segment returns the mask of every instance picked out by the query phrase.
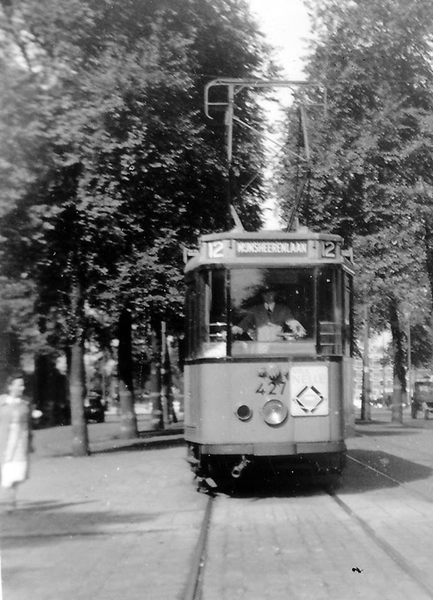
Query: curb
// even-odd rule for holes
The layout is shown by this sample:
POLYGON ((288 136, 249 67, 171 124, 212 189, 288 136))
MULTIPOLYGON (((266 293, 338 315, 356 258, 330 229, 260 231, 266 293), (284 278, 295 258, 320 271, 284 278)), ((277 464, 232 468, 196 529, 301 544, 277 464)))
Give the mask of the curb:
POLYGON ((90 443, 90 449, 92 454, 112 452, 125 450, 126 451, 143 450, 149 448, 156 448, 180 445, 184 443, 184 431, 182 427, 175 429, 139 432, 139 437, 125 440, 118 438, 113 438, 109 440, 97 441, 90 443))

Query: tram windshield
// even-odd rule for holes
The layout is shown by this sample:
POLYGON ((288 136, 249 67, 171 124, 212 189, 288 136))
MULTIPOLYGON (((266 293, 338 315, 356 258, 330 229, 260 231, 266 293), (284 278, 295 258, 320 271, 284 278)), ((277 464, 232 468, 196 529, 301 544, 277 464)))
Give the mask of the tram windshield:
POLYGON ((331 267, 319 268, 310 267, 306 268, 243 268, 200 270, 190 279, 187 292, 187 355, 192 358, 222 358, 226 356, 308 354, 341 354, 343 350, 344 327, 351 327, 346 318, 349 313, 349 306, 344 310, 344 305, 347 301, 342 284, 341 271, 331 267))
POLYGON ((312 340, 314 336, 314 272, 310 269, 238 269, 231 272, 231 303, 233 354, 269 352, 273 350, 277 352, 283 349, 278 346, 287 342, 312 340))

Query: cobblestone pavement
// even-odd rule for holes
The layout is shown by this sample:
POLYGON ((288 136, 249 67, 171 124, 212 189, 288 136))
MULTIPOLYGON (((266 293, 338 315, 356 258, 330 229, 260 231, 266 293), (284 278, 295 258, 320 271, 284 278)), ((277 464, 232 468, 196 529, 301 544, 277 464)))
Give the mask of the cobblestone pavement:
MULTIPOLYGON (((316 600, 364 598, 369 600, 432 599, 433 580, 430 565, 433 548, 433 422, 405 420, 404 427, 389 424, 390 415, 384 412, 374 423, 357 426, 358 436, 348 441, 351 457, 386 471, 404 484, 387 481, 351 460, 336 493, 363 522, 355 519, 338 505, 319 485, 303 485, 295 489, 273 490, 264 486, 251 493, 217 496, 210 532, 209 559, 205 572, 203 600, 247 599, 252 600, 316 600), (400 569, 399 556, 409 560, 413 568, 410 572, 400 569), (382 544, 373 543, 362 522, 366 523, 382 544), (389 546, 396 550, 393 556, 386 553, 389 546)), ((206 495, 198 494, 186 460, 181 433, 172 430, 161 435, 145 431, 149 424, 141 421, 141 439, 127 443, 117 438, 118 422, 89 426, 92 457, 70 458, 70 428, 35 431, 36 452, 32 458, 31 479, 20 488, 20 505, 16 512, 1 515, 1 547, 3 600, 89 600, 178 599, 185 583, 207 499, 206 495)))

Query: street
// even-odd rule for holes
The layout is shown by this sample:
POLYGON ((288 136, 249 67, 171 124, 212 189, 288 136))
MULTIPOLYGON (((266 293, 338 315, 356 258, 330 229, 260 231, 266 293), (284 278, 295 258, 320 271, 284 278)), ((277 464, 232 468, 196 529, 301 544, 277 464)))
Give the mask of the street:
MULTIPOLYGON (((373 409, 373 423, 357 425, 357 437, 348 440, 350 459, 334 497, 318 482, 269 484, 256 481, 234 494, 217 493, 211 522, 204 573, 203 600, 241 598, 256 600, 292 598, 306 599, 355 598, 433 598, 433 580, 429 558, 433 553, 433 518, 431 508, 433 497, 433 421, 412 420, 405 410, 405 426, 391 425, 389 411, 373 409)), ((12 513, 2 512, 2 580, 4 600, 101 599, 181 599, 208 497, 199 493, 185 458, 185 448, 178 430, 159 437, 145 431, 146 425, 142 420, 142 437, 133 444, 116 440, 116 422, 89 426, 92 457, 70 458, 68 428, 36 431, 31 477, 21 488, 18 509, 12 513)))

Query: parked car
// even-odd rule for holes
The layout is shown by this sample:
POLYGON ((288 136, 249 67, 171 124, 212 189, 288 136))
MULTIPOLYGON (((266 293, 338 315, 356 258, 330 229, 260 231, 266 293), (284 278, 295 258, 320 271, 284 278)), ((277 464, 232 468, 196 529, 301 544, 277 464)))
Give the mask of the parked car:
POLYGON ((418 411, 422 411, 425 419, 429 419, 430 413, 433 413, 433 381, 427 380, 415 382, 411 405, 411 417, 416 420, 418 411))
POLYGON ((105 420, 105 416, 106 406, 105 402, 102 398, 102 394, 95 391, 91 391, 88 395, 85 400, 84 405, 84 411, 85 417, 87 422, 91 421, 95 421, 102 424, 105 420))

